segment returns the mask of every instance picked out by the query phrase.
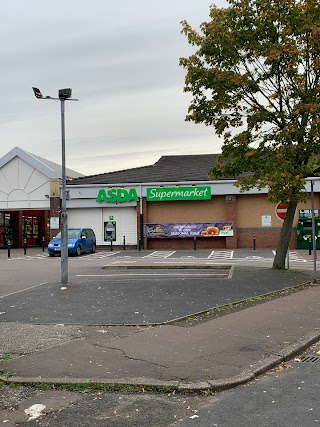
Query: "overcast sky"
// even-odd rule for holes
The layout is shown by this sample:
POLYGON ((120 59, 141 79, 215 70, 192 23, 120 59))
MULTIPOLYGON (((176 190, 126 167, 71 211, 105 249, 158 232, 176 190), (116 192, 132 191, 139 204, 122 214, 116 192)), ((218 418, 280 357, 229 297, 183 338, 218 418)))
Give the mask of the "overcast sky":
MULTIPOLYGON (((33 95, 32 86, 39 87, 44 95, 58 96, 58 89, 70 87, 77 102, 66 102, 66 163, 68 167, 88 175, 153 164, 163 155, 219 153, 221 149, 221 142, 212 129, 203 125, 184 122, 190 98, 183 91, 185 71, 179 65, 179 58, 191 54, 193 49, 187 42, 186 37, 180 34, 182 20, 186 19, 194 28, 198 28, 200 23, 209 19, 209 7, 214 2, 207 0, 90 0, 56 0, 51 2, 42 0, 11 0, 2 2, 0 8, 1 21, 0 36, 2 41, 0 50, 1 88, 0 115, 0 158, 16 146, 61 165, 61 138, 60 101, 37 100, 33 95)), ((216 2, 219 7, 227 4, 223 0, 216 2)))

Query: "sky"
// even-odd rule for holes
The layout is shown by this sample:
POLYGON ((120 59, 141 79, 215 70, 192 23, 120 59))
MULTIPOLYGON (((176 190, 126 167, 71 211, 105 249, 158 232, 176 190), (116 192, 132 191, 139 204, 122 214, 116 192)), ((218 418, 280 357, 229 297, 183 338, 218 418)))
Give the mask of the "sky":
MULTIPOLYGON (((38 87, 44 96, 58 97, 58 90, 70 87, 77 102, 67 101, 65 105, 66 166, 86 175, 96 174, 154 164, 163 155, 220 153, 222 142, 211 127, 184 121, 190 101, 190 95, 183 92, 186 71, 179 65, 179 58, 188 56, 194 52, 194 48, 188 44, 186 37, 180 33, 182 20, 186 20, 197 30, 201 23, 209 20, 210 0, 117 0, 57 0, 53 1, 33 0, 11 0, 1 2, 0 11, 1 18, 0 35, 1 40, 0 59, 1 78, 0 125, 0 158, 16 146, 61 165, 61 125, 60 102, 51 100, 36 100, 31 87, 38 87)), ((216 0, 215 5, 226 6, 225 0, 216 0)))

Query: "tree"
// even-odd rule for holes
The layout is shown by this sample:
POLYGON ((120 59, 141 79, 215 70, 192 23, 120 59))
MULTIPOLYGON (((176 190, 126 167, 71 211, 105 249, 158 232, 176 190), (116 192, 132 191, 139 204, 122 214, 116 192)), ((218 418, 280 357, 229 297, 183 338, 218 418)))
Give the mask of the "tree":
POLYGON ((189 43, 197 48, 196 53, 187 58, 181 58, 180 63, 187 71, 184 90, 193 94, 186 120, 213 126, 217 134, 223 138, 222 152, 210 173, 211 178, 240 177, 236 183, 242 191, 256 187, 260 189, 267 187, 269 200, 276 202, 288 202, 289 206, 281 231, 273 268, 284 269, 297 203, 306 200, 305 177, 314 175, 317 169, 320 146, 320 0, 230 0, 227 8, 219 8, 214 5, 210 7, 210 20, 201 24, 199 32, 195 31, 186 21, 182 21, 182 31, 187 37, 189 43))

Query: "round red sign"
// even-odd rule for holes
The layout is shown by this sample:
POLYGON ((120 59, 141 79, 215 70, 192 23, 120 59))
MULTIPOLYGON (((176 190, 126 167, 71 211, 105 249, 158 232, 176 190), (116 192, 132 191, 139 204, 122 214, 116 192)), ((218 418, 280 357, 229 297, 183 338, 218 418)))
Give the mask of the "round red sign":
POLYGON ((276 209, 275 211, 278 218, 282 220, 284 220, 285 219, 288 206, 288 203, 281 203, 281 202, 277 204, 276 209))

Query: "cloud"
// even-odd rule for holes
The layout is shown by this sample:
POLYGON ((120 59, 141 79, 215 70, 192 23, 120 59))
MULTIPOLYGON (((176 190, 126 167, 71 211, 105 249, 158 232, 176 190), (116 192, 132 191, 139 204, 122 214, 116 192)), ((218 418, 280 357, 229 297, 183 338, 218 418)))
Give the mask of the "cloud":
POLYGON ((208 127, 184 122, 190 98, 183 92, 185 71, 179 66, 179 57, 189 55, 192 51, 185 38, 180 33, 180 21, 186 19, 195 27, 208 18, 210 2, 206 0, 166 0, 156 3, 149 0, 122 0, 118 2, 73 0, 52 2, 12 0, 1 5, 2 22, 0 36, 4 42, 0 54, 2 76, 0 87, 3 101, 0 105, 0 120, 1 156, 16 146, 56 162, 60 163, 60 102, 41 101, 34 99, 31 86, 39 87, 45 95, 57 96, 60 88, 71 87, 78 102, 66 102, 66 143, 69 167, 84 173, 93 174, 116 169, 120 161, 127 168, 154 163, 160 155, 217 152, 222 143, 208 127))

